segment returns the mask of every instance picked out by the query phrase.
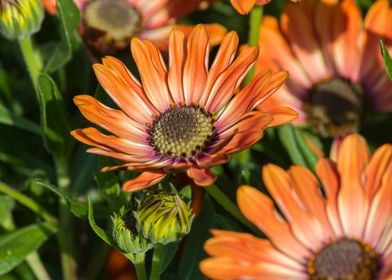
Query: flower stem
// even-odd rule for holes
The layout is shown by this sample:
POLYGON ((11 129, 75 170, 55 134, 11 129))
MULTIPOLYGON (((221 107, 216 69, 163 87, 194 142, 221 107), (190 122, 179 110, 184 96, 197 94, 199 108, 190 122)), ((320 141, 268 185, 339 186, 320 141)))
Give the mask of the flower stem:
MULTIPOLYGON (((263 6, 261 5, 255 5, 251 11, 249 21, 249 27, 248 44, 252 46, 257 46, 259 42, 259 37, 260 25, 262 20, 263 14, 263 6)), ((247 75, 245 79, 245 84, 249 83, 253 77, 255 72, 255 67, 252 67, 252 68, 247 75)))
POLYGON ((211 186, 204 188, 208 193, 211 197, 213 197, 216 202, 220 205, 227 211, 235 218, 240 222, 247 227, 255 234, 259 236, 260 234, 259 230, 245 218, 245 217, 240 211, 236 205, 215 185, 211 185, 211 186))
POLYGON ((156 244, 154 248, 154 251, 152 261, 152 266, 151 271, 150 280, 159 280, 160 278, 161 260, 163 253, 164 246, 160 244, 156 244))
POLYGON ((38 280, 50 280, 51 278, 48 273, 43 264, 37 252, 38 251, 35 251, 27 256, 26 259, 26 260, 30 267, 33 271, 35 275, 38 280))
POLYGON ((53 225, 57 225, 57 219, 45 209, 43 207, 27 196, 14 189, 10 187, 4 183, 0 182, 0 192, 4 193, 13 198, 21 204, 33 211, 35 213, 42 217, 44 220, 53 225))
POLYGON ((42 60, 40 54, 34 49, 32 41, 30 36, 28 36, 28 37, 20 39, 19 42, 20 48, 29 74, 34 88, 36 88, 36 85, 38 77, 42 69, 42 60))
MULTIPOLYGON (((59 206, 59 222, 58 239, 61 251, 61 260, 63 271, 63 280, 70 280, 77 279, 76 274, 76 262, 74 257, 75 253, 72 235, 70 234, 72 226, 72 217, 68 209, 67 203, 64 199, 60 199, 59 206)), ((67 162, 63 159, 55 158, 56 170, 57 177, 58 187, 64 189, 68 189, 70 184, 68 173, 67 162)))
POLYGON ((145 254, 129 255, 125 254, 128 258, 129 260, 133 260, 133 265, 134 265, 137 277, 138 280, 147 280, 147 276, 145 268, 145 254))

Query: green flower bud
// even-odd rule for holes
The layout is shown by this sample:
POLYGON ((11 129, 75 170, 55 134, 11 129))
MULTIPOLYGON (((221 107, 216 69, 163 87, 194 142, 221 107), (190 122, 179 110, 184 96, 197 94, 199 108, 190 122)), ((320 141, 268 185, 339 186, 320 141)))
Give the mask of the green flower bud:
POLYGON ((6 37, 10 39, 20 39, 31 35, 39 30, 43 19, 44 13, 42 5, 40 0, 0 0, 0 33, 6 37))
POLYGON ((136 223, 137 222, 134 216, 130 210, 124 214, 122 210, 120 214, 115 214, 111 216, 112 224, 112 236, 117 246, 133 263, 137 263, 140 259, 144 258, 144 254, 154 246, 154 245, 140 235, 137 230, 136 223))
POLYGON ((193 215, 191 211, 190 205, 185 203, 173 187, 172 193, 166 193, 162 192, 151 194, 144 199, 140 204, 139 211, 134 214, 138 222, 139 232, 153 243, 167 244, 179 240, 190 231, 193 218, 193 215))

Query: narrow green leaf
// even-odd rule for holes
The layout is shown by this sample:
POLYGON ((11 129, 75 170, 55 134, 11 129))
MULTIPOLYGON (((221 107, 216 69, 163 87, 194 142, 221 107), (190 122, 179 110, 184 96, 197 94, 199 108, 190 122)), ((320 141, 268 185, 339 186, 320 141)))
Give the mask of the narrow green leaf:
POLYGON ((97 225, 95 221, 94 215, 94 211, 92 203, 90 197, 88 200, 88 217, 89 223, 92 228, 97 235, 110 246, 112 247, 116 247, 115 246, 112 242, 111 239, 104 230, 97 225))
POLYGON ((390 80, 392 80, 392 60, 390 56, 386 47, 385 46, 383 41, 381 39, 380 43, 382 54, 383 56, 386 69, 388 75, 390 80))
POLYGON ((80 14, 79 10, 75 4, 73 0, 57 0, 57 5, 59 10, 59 14, 61 29, 61 41, 57 44, 44 69, 44 72, 50 73, 60 68, 70 60, 72 56, 72 52, 75 47, 75 43, 77 40, 77 36, 76 29, 78 25, 80 18, 80 14))
POLYGON ((39 126, 32 122, 17 115, 11 111, 7 109, 4 105, 0 103, 0 123, 3 124, 19 128, 33 133, 39 135, 41 135, 41 130, 39 126))
POLYGON ((51 234, 55 232, 55 228, 44 223, 42 224, 36 224, 32 225, 22 228, 10 233, 0 236, 0 275, 7 273, 19 264, 31 253, 38 249, 43 243, 51 234))
POLYGON ((37 87, 40 100, 41 114, 41 124, 44 137, 45 145, 48 151, 54 155, 54 157, 65 157, 68 153, 71 147, 72 140, 69 133, 71 129, 70 127, 68 114, 61 95, 53 79, 48 74, 40 74, 37 87))
POLYGON ((280 140, 288 153, 291 159, 294 164, 303 166, 308 168, 314 171, 316 160, 317 162, 317 157, 313 153, 306 143, 304 137, 301 133, 300 130, 291 125, 285 125, 278 128, 278 133, 280 140))
POLYGON ((179 242, 173 242, 164 246, 164 250, 163 255, 161 259, 161 264, 160 268, 161 274, 165 271, 170 264, 177 252, 178 246, 179 246, 179 242))

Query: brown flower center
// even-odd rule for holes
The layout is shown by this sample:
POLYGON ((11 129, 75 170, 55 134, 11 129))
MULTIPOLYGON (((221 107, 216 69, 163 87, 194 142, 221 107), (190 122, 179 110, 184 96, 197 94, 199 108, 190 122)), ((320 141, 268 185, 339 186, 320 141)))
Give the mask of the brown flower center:
POLYGON ((188 106, 184 107, 178 107, 168 110, 157 118, 153 123, 150 132, 150 144, 154 147, 159 154, 166 156, 188 158, 195 157, 210 144, 214 130, 214 118, 208 113, 201 108, 196 106, 188 106))
POLYGON ((330 136, 334 137, 346 134, 348 132, 355 130, 362 120, 364 113, 364 93, 360 86, 352 84, 350 81, 339 78, 333 78, 331 79, 322 81, 313 86, 308 93, 308 97, 304 104, 304 109, 308 116, 309 122, 315 131, 325 137, 330 136))
POLYGON ((141 28, 141 16, 139 12, 125 0, 93 0, 86 5, 84 12, 84 19, 88 27, 96 29, 105 33, 113 40, 123 40, 128 39, 140 32, 141 28))
POLYGON ((308 275, 311 280, 354 280, 358 279, 365 280, 370 280, 375 279, 379 266, 379 254, 370 246, 353 239, 344 238, 328 244, 325 246, 316 254, 311 258, 308 264, 308 275))

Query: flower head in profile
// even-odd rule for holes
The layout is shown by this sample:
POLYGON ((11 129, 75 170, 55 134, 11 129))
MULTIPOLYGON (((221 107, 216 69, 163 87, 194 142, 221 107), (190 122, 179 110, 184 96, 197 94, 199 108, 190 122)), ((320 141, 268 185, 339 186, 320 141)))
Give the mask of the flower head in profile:
MULTIPOLYGON (((136 37, 149 40, 162 49, 167 48, 168 44, 169 33, 174 26, 185 32, 190 32, 190 26, 176 25, 175 23, 177 19, 197 9, 209 1, 197 0, 186 1, 178 0, 87 0, 74 0, 81 13, 81 23, 78 29, 84 40, 91 50, 100 54, 109 54, 128 47, 130 42, 131 38, 136 37)), ((218 44, 226 32, 225 28, 218 24, 208 24, 207 28, 210 35, 213 39, 213 44, 218 44)), ((45 0, 44 3, 49 13, 55 13, 55 0, 45 0)))
POLYGON ((287 104, 299 111, 300 115, 296 121, 300 124, 308 124, 321 135, 327 137, 341 136, 356 130, 364 121, 368 112, 377 112, 388 111, 392 110, 392 84, 385 71, 379 47, 379 37, 365 31, 362 27, 362 22, 360 10, 353 0, 345 0, 335 3, 329 3, 325 1, 317 1, 306 0, 296 5, 287 3, 284 9, 279 22, 273 17, 265 17, 260 32, 260 43, 262 55, 258 61, 258 68, 287 69, 291 75, 288 81, 281 90, 281 94, 275 96, 269 102, 287 104))
POLYGON ((90 95, 79 95, 74 98, 75 103, 86 118, 113 134, 107 135, 92 127, 72 131, 72 135, 80 141, 93 147, 89 152, 114 158, 126 162, 122 165, 104 168, 103 171, 118 169, 136 170, 142 172, 140 176, 125 183, 122 188, 126 191, 133 191, 146 188, 161 181, 167 174, 184 171, 198 185, 207 186, 213 183, 217 177, 209 170, 213 166, 227 162, 232 154, 249 147, 262 137, 264 129, 295 118, 296 112, 289 110, 285 111, 279 108, 274 111, 264 112, 253 110, 267 99, 286 79, 287 73, 283 71, 258 73, 248 85, 240 90, 239 86, 258 57, 258 47, 250 47, 236 56, 238 37, 234 31, 226 35, 211 66, 209 68, 209 38, 204 25, 197 25, 187 40, 183 33, 177 30, 172 31, 169 44, 169 63, 166 67, 158 48, 149 41, 133 38, 131 45, 132 54, 139 71, 141 82, 136 79, 122 62, 113 57, 105 57, 102 64, 95 64, 94 69, 99 82, 120 109, 112 109, 102 104, 90 95))
POLYGON ((1 34, 10 39, 19 39, 27 37, 35 33, 40 29, 43 18, 44 13, 42 5, 39 0, 0 0, 0 34, 1 34))
POLYGON ((370 157, 366 141, 358 135, 352 134, 345 138, 338 151, 336 162, 325 158, 319 160, 316 166, 317 177, 308 169, 298 166, 293 166, 287 171, 273 164, 265 165, 262 171, 263 179, 274 201, 254 187, 242 186, 238 189, 237 200, 242 213, 266 235, 268 239, 262 239, 249 234, 218 230, 213 231, 213 237, 205 243, 205 249, 211 257, 201 262, 200 267, 203 273, 213 279, 359 279, 363 280, 380 279, 391 279, 392 271, 392 144, 386 144, 380 147, 370 157), (280 210, 275 209, 274 202, 280 210))
MULTIPOLYGON (((235 10, 241 14, 244 15, 250 12, 250 11, 254 6, 255 5, 263 5, 267 4, 272 0, 230 0, 231 3, 235 10)), ((300 0, 290 0, 293 2, 297 2, 300 0)))

